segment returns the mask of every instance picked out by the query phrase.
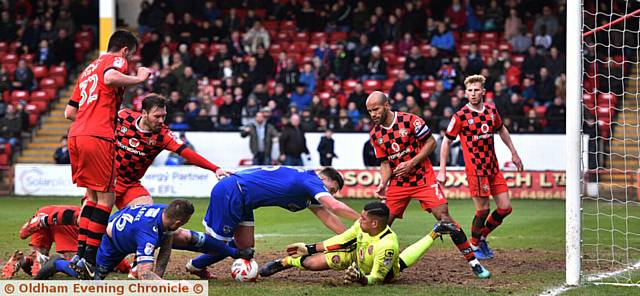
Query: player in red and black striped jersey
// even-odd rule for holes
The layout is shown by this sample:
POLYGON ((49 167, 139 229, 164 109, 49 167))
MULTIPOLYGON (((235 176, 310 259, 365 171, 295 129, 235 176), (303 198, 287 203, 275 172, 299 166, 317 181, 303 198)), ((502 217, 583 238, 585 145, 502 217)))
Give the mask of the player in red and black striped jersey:
MULTIPOLYGON (((512 154, 512 160, 519 172, 523 170, 523 165, 511 140, 508 130, 504 125, 495 107, 483 102, 485 77, 479 75, 474 75, 465 79, 466 95, 469 103, 456 112, 452 118, 446 132, 446 137, 441 145, 440 163, 445 164, 448 158, 450 143, 460 135, 465 163, 465 169, 470 192, 476 207, 476 212, 472 225, 472 237, 471 242, 474 252, 479 259, 489 259, 493 257, 493 253, 486 243, 486 238, 494 229, 500 225, 505 217, 511 213, 512 209, 505 179, 500 171, 494 148, 493 134, 497 132, 512 154), (490 210, 489 195, 494 197, 497 209, 489 215, 490 210)), ((446 164, 441 166, 436 180, 443 184, 446 180, 446 164)))
POLYGON ((376 192, 379 197, 384 199, 390 211, 390 224, 397 218, 401 218, 411 199, 419 200, 423 209, 431 213, 439 221, 439 225, 445 225, 448 229, 452 239, 471 267, 474 273, 481 278, 487 278, 491 275, 476 259, 465 234, 461 228, 449 214, 447 201, 436 179, 431 163, 427 156, 434 151, 436 144, 431 131, 422 118, 412 114, 392 111, 388 98, 383 92, 375 91, 367 98, 366 104, 367 110, 374 124, 370 132, 370 140, 375 150, 377 158, 381 160, 381 180, 376 192))
POLYGON ((116 206, 120 209, 127 206, 142 204, 153 204, 152 198, 140 181, 149 167, 160 152, 167 150, 177 153, 193 164, 213 172, 218 176, 228 175, 227 171, 213 164, 185 145, 181 140, 174 136, 172 132, 164 122, 166 114, 165 98, 157 94, 149 94, 143 99, 141 112, 137 112, 127 109, 123 109, 118 112, 116 130, 116 145, 115 166, 117 178, 116 183, 116 206))

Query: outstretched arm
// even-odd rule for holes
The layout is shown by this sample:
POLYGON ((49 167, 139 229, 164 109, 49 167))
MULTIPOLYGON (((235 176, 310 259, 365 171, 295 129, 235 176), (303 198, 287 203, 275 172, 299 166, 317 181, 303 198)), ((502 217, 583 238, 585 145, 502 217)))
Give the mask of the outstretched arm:
POLYGON ((138 264, 138 278, 141 280, 162 280, 162 278, 157 274, 153 272, 153 263, 149 262, 144 262, 146 263, 142 263, 138 264))
POLYGON ((337 234, 343 233, 347 229, 337 216, 333 214, 333 213, 322 206, 310 206, 309 209, 311 211, 320 219, 325 226, 337 234))
POLYGON ((499 134, 501 139, 508 148, 510 151, 512 155, 512 159, 513 163, 517 166, 518 171, 523 171, 523 165, 521 160, 514 146, 510 137, 510 134, 507 128, 503 125, 501 129, 499 130, 499 134))
POLYGON ((326 195, 319 198, 319 202, 324 206, 330 211, 338 216, 349 220, 354 221, 358 219, 360 215, 341 201, 339 201, 330 195, 326 195))
POLYGON ((133 76, 124 74, 114 68, 114 69, 108 69, 104 75, 104 81, 107 86, 112 87, 124 87, 138 84, 145 81, 149 77, 150 73, 149 69, 145 67, 139 67, 138 70, 137 75, 133 76))

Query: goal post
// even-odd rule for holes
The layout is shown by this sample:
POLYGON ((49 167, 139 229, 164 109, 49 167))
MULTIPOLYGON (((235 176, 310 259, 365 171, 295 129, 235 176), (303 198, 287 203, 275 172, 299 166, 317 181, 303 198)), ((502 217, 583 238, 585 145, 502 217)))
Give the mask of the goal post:
POLYGON ((581 1, 567 1, 566 64, 566 115, 567 138, 566 185, 566 285, 575 286, 585 283, 630 286, 640 286, 640 70, 640 1, 581 1))
POLYGON ((581 178, 582 173, 581 164, 582 146, 581 142, 582 108, 582 25, 582 8, 581 1, 569 1, 567 9, 567 45, 566 62, 567 66, 566 109, 567 114, 566 120, 567 153, 566 174, 566 216, 565 220, 566 230, 566 285, 578 285, 580 281, 581 259, 581 178))

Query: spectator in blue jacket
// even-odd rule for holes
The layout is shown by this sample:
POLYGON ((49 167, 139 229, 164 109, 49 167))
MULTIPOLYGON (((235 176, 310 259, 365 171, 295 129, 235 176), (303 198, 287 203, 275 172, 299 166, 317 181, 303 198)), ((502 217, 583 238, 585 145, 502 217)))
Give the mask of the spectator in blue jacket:
POLYGON ((437 48, 450 54, 455 50, 455 41, 453 35, 451 31, 447 29, 446 25, 443 23, 438 23, 438 31, 433 37, 431 41, 431 45, 437 48))

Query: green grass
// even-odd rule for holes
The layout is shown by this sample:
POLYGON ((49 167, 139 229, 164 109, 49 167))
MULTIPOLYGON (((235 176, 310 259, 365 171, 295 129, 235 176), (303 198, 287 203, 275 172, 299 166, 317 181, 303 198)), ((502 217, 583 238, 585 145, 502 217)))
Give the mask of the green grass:
MULTIPOLYGON (((442 284, 438 285, 425 283, 413 285, 404 283, 375 287, 354 287, 334 286, 330 284, 303 284, 282 280, 267 280, 252 284, 240 284, 227 279, 214 280, 210 283, 209 290, 211 295, 261 295, 277 293, 283 295, 351 295, 365 293, 373 295, 415 295, 428 293, 434 295, 458 295, 497 294, 536 295, 549 288, 560 285, 564 280, 564 273, 561 268, 550 270, 536 269, 537 264, 546 261, 564 262, 564 202, 548 200, 514 200, 514 210, 505 223, 491 235, 491 246, 508 254, 510 249, 525 253, 528 249, 537 255, 532 258, 527 258, 527 264, 531 264, 531 272, 524 274, 497 274, 500 284, 490 287, 477 287, 470 285, 442 284)), ((256 225, 256 247, 258 252, 265 251, 281 250, 287 243, 299 241, 309 242, 322 240, 332 234, 308 211, 290 213, 278 208, 263 208, 255 211, 256 225)), ((18 239, 17 231, 22 224, 38 207, 49 204, 78 204, 79 198, 69 198, 3 197, 0 211, 0 255, 7 259, 13 249, 27 249, 27 243, 18 239)), ((394 223, 393 228, 399 235, 401 247, 407 246, 425 234, 435 221, 433 217, 424 213, 414 201, 405 213, 405 218, 394 223)), ((469 228, 474 210, 472 201, 466 200, 451 200, 450 205, 450 213, 470 235, 469 228)), ((566 295, 630 295, 637 294, 637 290, 630 288, 591 286, 570 291, 566 295)), ((198 230, 203 230, 201 222, 208 203, 208 199, 192 199, 197 211, 186 227, 198 230)), ((368 200, 346 200, 353 209, 360 210, 368 200)), ((435 243, 432 250, 450 250, 454 247, 448 241, 444 243, 435 243)), ((460 272, 460 277, 470 277, 470 273, 465 270, 460 272)), ((170 199, 158 198, 157 203, 166 203, 170 199)), ((632 209, 631 213, 640 217, 640 210, 632 209)), ((594 223, 589 219, 585 224, 594 223)), ((640 229, 635 223, 631 226, 640 229)))

